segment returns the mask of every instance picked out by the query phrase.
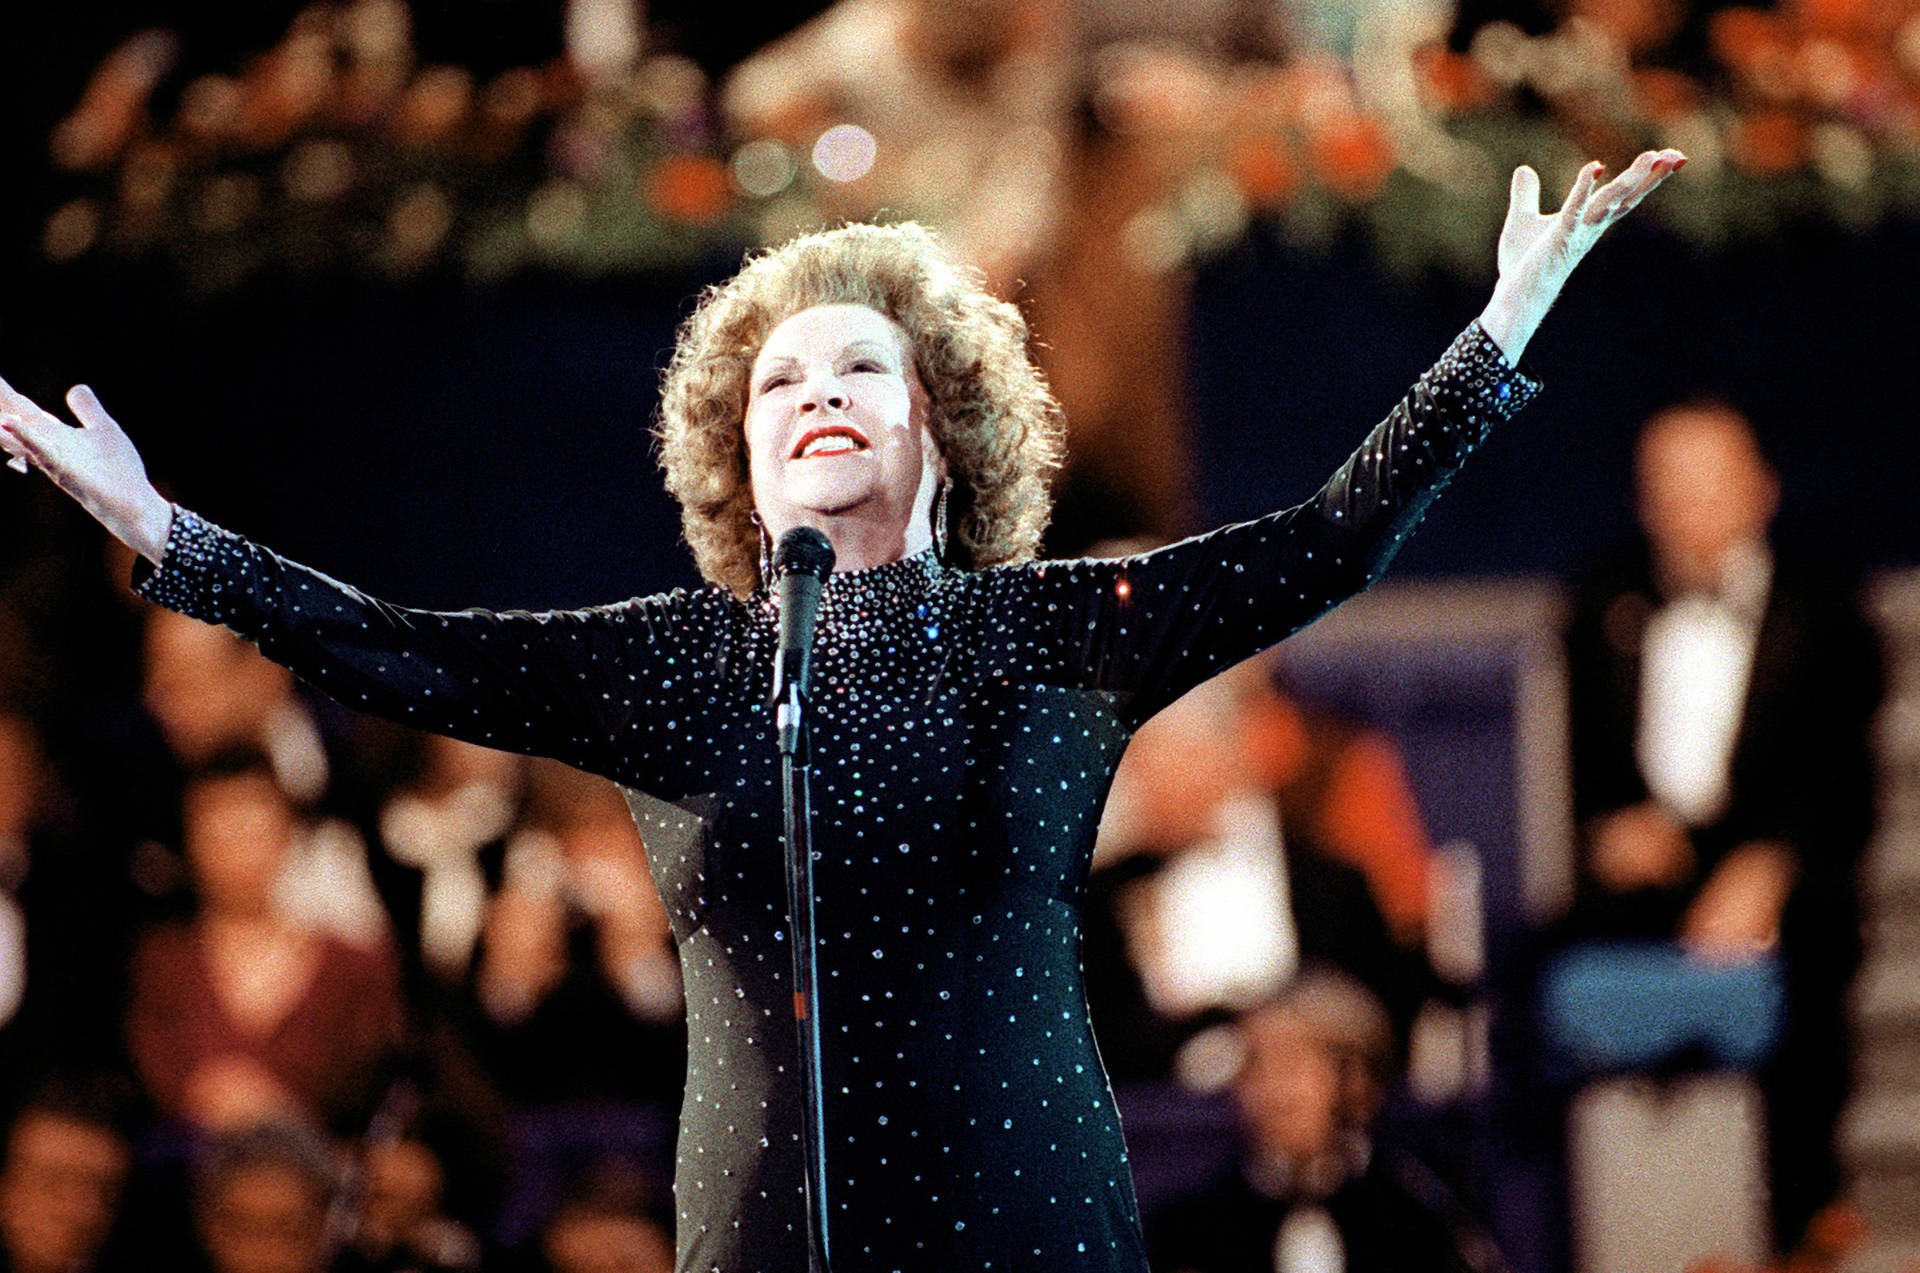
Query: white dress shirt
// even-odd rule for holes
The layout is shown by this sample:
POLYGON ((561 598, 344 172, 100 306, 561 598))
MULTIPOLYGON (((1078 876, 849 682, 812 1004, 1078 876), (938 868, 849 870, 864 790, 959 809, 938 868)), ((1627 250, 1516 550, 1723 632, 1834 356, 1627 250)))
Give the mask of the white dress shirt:
POLYGON ((1641 773, 1653 798, 1686 826, 1698 827, 1712 822, 1724 808, 1733 751, 1742 722, 1758 634, 1771 583, 1772 558, 1763 544, 1747 543, 1730 550, 1721 571, 1721 585, 1717 593, 1687 593, 1670 600, 1653 615, 1644 634, 1636 755, 1641 773))

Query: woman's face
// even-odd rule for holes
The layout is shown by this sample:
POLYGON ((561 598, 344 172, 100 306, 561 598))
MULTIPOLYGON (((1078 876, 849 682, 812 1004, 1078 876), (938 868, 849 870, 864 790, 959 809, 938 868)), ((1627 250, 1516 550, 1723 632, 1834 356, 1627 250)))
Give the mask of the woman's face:
POLYGON ((795 525, 815 525, 837 542, 852 522, 867 541, 898 534, 901 556, 917 552, 929 542, 928 512, 944 467, 928 426, 928 400, 900 326, 864 304, 818 305, 787 318, 770 333, 754 362, 744 424, 754 503, 766 531, 776 540, 795 525))

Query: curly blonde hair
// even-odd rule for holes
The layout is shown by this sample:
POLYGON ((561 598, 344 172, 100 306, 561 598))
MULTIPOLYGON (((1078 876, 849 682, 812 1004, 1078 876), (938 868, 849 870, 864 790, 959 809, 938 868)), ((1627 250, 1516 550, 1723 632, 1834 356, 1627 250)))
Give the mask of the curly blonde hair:
POLYGON ((1032 558, 1050 513, 1047 479, 1063 455, 1064 428, 1059 407, 1027 351, 1028 326, 1016 306, 993 297, 955 268, 927 229, 910 223, 895 225, 854 224, 806 235, 754 256, 731 280, 708 289, 682 327, 664 377, 656 435, 667 488, 681 503, 684 533, 703 577, 744 597, 761 584, 760 537, 754 521, 744 426, 752 364, 769 333, 789 316, 821 304, 863 303, 900 325, 929 399, 929 427, 948 467, 947 560, 968 570, 1032 558))

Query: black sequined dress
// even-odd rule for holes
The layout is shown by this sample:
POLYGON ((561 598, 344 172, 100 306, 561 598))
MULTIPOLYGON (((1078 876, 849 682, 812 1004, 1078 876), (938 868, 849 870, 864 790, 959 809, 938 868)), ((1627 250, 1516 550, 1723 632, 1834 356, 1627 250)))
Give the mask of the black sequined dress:
MULTIPOLYGON (((1469 449, 1536 388, 1471 327, 1308 504, 1133 558, 956 570, 926 554, 828 581, 814 659, 814 810, 830 1204, 836 1273, 1146 1269, 1121 1129, 1091 1034, 1081 987, 1077 905, 1110 775, 1133 728, 1193 684, 1279 640, 1373 579, 1469 449)), ((773 604, 711 588, 548 614, 409 611, 367 597, 180 510, 161 567, 139 585, 153 601, 229 626, 345 704, 490 746, 552 756, 611 778, 627 791, 678 941, 687 994, 689 1057, 675 1180, 682 1273, 785 1273, 806 1267, 778 764, 767 700, 775 641, 773 604)))

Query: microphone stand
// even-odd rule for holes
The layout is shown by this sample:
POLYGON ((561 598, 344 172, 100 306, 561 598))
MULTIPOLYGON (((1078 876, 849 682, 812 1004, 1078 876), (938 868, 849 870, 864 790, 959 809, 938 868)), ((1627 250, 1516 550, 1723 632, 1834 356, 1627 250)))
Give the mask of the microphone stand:
POLYGON ((824 536, 812 531, 791 531, 782 538, 774 572, 781 605, 781 643, 776 658, 774 701, 777 745, 781 756, 787 884, 794 992, 794 1009, 802 1091, 802 1131, 809 1273, 830 1273, 824 1102, 811 839, 810 746, 807 710, 813 620, 820 587, 832 567, 833 553, 824 536), (812 537, 796 543, 796 536, 812 537))
POLYGON ((810 757, 805 701, 797 682, 789 680, 785 697, 775 706, 781 756, 788 897, 792 946, 795 1021, 800 1054, 805 1190, 808 1209, 808 1248, 810 1273, 829 1273, 822 1043, 817 994, 818 979, 811 838, 810 757))

